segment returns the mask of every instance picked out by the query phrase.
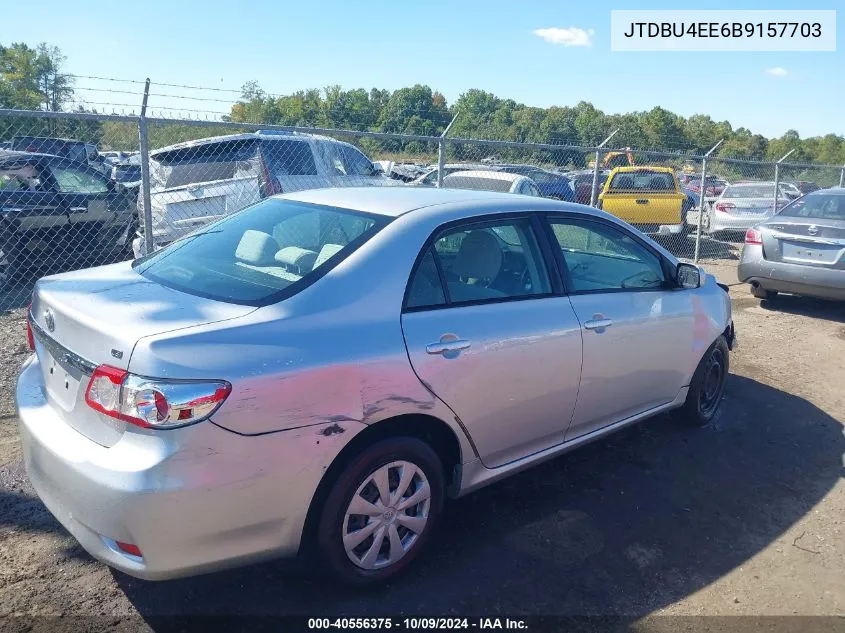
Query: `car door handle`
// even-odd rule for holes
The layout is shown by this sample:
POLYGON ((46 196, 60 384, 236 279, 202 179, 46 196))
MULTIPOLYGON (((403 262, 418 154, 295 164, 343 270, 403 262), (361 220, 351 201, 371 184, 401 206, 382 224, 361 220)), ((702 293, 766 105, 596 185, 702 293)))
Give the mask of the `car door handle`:
POLYGON ((449 352, 461 351, 467 349, 471 346, 471 342, 467 340, 457 339, 453 340, 441 341, 426 346, 426 352, 429 354, 443 354, 449 352))
POLYGON ((603 329, 609 327, 614 323, 611 319, 596 319, 587 321, 584 324, 585 329, 594 330, 603 329))
POLYGON ((76 207, 70 207, 70 212, 75 213, 83 213, 88 211, 86 210, 88 210, 86 206, 78 206, 76 207))

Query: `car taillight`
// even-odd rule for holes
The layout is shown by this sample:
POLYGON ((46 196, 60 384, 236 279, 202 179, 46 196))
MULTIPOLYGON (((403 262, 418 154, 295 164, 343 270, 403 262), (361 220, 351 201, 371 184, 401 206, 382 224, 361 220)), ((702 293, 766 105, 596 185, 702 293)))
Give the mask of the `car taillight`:
POLYGON ((282 193, 282 188, 276 179, 272 178, 266 163, 263 159, 261 162, 262 166, 262 176, 264 189, 267 196, 282 193))
POLYGON ((26 330, 28 347, 30 351, 35 351, 35 343, 32 329, 30 319, 31 310, 32 304, 30 303, 27 308, 26 317, 26 330))
POLYGON ((144 428, 168 429, 195 423, 210 417, 227 398, 231 391, 231 385, 224 381, 178 381, 151 379, 138 376, 121 369, 101 364, 94 372, 89 382, 85 396, 86 403, 93 409, 108 416, 128 422, 144 428))
POLYGON ((718 202, 720 203, 716 203, 714 207, 716 212, 727 213, 736 208, 736 204, 731 203, 718 202))
POLYGON ((744 242, 746 244, 751 244, 762 245, 762 235, 760 231, 754 228, 749 228, 746 232, 744 242))

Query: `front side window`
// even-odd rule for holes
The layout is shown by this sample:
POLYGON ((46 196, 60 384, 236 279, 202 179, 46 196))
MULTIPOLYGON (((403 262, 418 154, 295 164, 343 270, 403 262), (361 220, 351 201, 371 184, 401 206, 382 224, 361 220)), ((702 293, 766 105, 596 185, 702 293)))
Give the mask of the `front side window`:
POLYGON ((550 224, 566 265, 572 292, 594 292, 599 291, 659 289, 666 285, 660 258, 625 231, 604 223, 571 219, 551 219, 550 224))
POLYGON ((446 230, 435 238, 432 249, 423 256, 409 285, 407 308, 429 307, 448 303, 453 305, 467 303, 542 296, 551 293, 549 277, 530 223, 526 220, 467 225, 446 230), (438 264, 446 285, 443 290, 437 270, 438 264))
POLYGON ((349 255, 387 223, 387 219, 344 209, 271 198, 258 203, 188 236, 153 254, 135 261, 133 265, 140 274, 158 283, 188 293, 230 303, 261 306, 276 302, 308 286, 326 270, 349 255))
POLYGON ((58 191, 65 193, 103 194, 108 192, 108 185, 106 180, 93 172, 66 165, 49 165, 48 169, 56 184, 58 191))

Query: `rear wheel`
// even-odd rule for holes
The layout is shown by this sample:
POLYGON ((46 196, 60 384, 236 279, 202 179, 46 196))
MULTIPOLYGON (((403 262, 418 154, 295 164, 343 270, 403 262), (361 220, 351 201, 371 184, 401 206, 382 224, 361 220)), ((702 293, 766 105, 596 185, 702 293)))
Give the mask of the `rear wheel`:
POLYGON ((347 466, 339 476, 322 509, 317 531, 317 554, 322 560, 323 566, 333 577, 351 585, 362 586, 384 581, 405 569, 416 557, 428 539, 441 513, 445 489, 442 463, 436 453, 424 441, 405 437, 380 441, 367 448, 347 466))
POLYGON ((700 362, 691 381, 686 401, 678 414, 682 421, 692 426, 704 426, 708 424, 714 419, 722 400, 726 381, 729 369, 729 349, 724 336, 720 336, 709 348, 700 362))

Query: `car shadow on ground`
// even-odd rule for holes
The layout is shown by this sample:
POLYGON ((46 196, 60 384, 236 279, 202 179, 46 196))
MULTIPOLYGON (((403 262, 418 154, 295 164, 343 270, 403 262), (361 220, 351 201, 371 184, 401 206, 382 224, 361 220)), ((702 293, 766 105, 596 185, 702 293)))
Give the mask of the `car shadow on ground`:
POLYGON ((668 416, 662 416, 547 463, 449 504, 441 525, 426 554, 405 574, 388 585, 367 590, 353 590, 305 578, 286 563, 268 563, 187 579, 154 583, 140 581, 113 571, 116 580, 139 612, 159 630, 167 624, 156 616, 189 615, 279 615, 478 614, 643 615, 670 604, 708 585, 770 545, 808 512, 843 476, 842 458, 845 447, 841 423, 807 401, 747 378, 731 375, 722 412, 715 423, 705 429, 687 429, 668 416))
MULTIPOLYGON (((845 302, 831 301, 793 295, 779 295, 771 300, 761 300, 759 305, 762 309, 774 312, 781 312, 837 322, 845 324, 845 302)), ((845 328, 840 336, 845 339, 845 328)))

